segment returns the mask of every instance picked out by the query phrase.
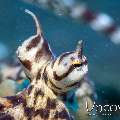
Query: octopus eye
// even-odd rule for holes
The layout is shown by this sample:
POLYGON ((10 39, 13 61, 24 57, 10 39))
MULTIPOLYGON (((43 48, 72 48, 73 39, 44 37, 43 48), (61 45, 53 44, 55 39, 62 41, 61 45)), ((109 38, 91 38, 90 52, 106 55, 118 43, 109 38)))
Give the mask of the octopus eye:
POLYGON ((76 69, 76 67, 80 67, 84 64, 80 63, 82 64, 75 64, 73 65, 76 69))

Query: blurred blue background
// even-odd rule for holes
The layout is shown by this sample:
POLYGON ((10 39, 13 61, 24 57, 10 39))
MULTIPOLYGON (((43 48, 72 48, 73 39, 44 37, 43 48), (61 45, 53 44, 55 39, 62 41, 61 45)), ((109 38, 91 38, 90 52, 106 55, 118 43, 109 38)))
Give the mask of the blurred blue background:
MULTIPOLYGON (((95 85, 95 89, 98 95, 98 100, 101 100, 103 103, 120 104, 120 49, 120 45, 116 45, 111 42, 108 37, 107 37, 100 33, 98 33, 94 31, 86 24, 81 21, 82 22, 73 21, 72 19, 65 17, 59 17, 50 11, 44 10, 42 8, 32 5, 26 3, 20 0, 0 0, 0 42, 1 42, 7 45, 9 49, 9 54, 10 56, 14 55, 16 50, 19 45, 23 41, 35 33, 35 29, 34 22, 31 17, 27 15, 24 11, 26 8, 34 12, 39 18, 41 22, 44 33, 44 35, 46 38, 55 54, 58 55, 63 52, 68 51, 74 50, 76 45, 77 41, 81 39, 84 40, 85 45, 84 46, 84 52, 88 59, 89 65, 89 78, 93 81, 95 85)), ((116 0, 101 0, 97 1, 93 0, 84 0, 85 3, 87 3, 89 7, 93 10, 107 13, 112 16, 118 25, 120 25, 120 1, 116 0)), ((120 119, 115 116, 114 120, 118 120, 120 119)), ((112 120, 114 119, 111 117, 112 120)))

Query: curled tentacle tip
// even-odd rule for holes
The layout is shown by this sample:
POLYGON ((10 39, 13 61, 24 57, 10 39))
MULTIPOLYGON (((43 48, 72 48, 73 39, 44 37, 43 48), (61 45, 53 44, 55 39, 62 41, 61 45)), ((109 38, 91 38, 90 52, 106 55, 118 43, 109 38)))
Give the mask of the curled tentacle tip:
POLYGON ((29 14, 34 18, 35 18, 35 14, 31 11, 27 9, 25 9, 25 13, 29 14))
POLYGON ((83 40, 79 40, 77 44, 76 51, 80 51, 82 49, 83 45, 83 40))
POLYGON ((27 9, 25 9, 26 14, 27 13, 31 13, 31 11, 27 9))
POLYGON ((31 11, 27 9, 25 9, 25 13, 29 14, 34 18, 35 18, 35 14, 31 11))
POLYGON ((78 44, 82 44, 83 42, 83 40, 79 40, 78 43, 78 44))
POLYGON ((40 34, 41 32, 41 28, 38 20, 36 15, 31 11, 27 9, 25 9, 25 13, 29 14, 30 15, 31 15, 35 22, 37 29, 37 34, 40 34))

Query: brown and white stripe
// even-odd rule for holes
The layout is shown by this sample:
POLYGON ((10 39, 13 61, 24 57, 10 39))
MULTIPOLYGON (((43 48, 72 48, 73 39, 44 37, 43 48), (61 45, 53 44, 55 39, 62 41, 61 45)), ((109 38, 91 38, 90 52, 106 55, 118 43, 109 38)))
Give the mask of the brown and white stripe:
POLYGON ((53 58, 53 56, 50 48, 47 42, 45 41, 47 40, 44 40, 40 25, 39 24, 39 23, 36 16, 33 13, 28 10, 25 11, 32 16, 34 20, 36 25, 37 31, 36 35, 34 35, 29 38, 23 42, 22 46, 19 47, 17 51, 17 53, 18 57, 25 68, 28 75, 26 76, 30 76, 32 78, 36 76, 39 69, 42 68, 43 64, 47 63, 47 62, 53 58))

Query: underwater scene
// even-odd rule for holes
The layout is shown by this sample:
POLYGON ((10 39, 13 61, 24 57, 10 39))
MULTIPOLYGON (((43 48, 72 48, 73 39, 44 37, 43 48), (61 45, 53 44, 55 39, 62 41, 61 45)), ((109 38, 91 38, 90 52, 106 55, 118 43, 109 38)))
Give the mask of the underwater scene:
POLYGON ((0 0, 0 74, 0 120, 120 120, 120 14, 119 16, 120 8, 120 1, 110 0, 102 0, 98 1, 92 0, 10 0, 0 0))

